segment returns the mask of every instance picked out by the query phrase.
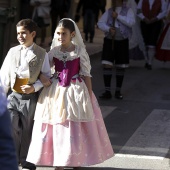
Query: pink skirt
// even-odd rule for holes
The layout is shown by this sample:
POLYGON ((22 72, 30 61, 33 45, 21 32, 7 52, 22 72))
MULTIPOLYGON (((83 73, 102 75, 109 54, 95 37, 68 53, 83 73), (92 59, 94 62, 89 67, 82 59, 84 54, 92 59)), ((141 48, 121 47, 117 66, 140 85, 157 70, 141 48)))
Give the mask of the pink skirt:
POLYGON ((76 122, 67 120, 61 124, 49 125, 51 124, 42 123, 41 121, 35 120, 33 131, 32 138, 27 158, 27 161, 41 166, 58 166, 75 167, 79 167, 92 165, 101 163, 110 158, 114 156, 114 154, 110 140, 106 129, 98 102, 93 93, 92 100, 92 104, 94 112, 94 116, 95 116, 94 120, 87 122, 76 122))

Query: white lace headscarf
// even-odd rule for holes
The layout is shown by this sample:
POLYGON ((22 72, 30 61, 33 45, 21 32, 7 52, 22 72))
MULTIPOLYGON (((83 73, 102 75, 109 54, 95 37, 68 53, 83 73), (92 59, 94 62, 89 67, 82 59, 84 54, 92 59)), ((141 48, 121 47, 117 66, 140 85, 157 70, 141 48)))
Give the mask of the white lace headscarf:
MULTIPOLYGON (((75 30, 75 35, 72 39, 72 43, 75 45, 77 45, 85 49, 85 45, 82 38, 81 34, 78 27, 74 21, 72 19, 68 18, 64 18, 59 21, 59 22, 63 20, 69 20, 74 24, 75 30)), ((52 42, 51 49, 55 47, 56 46, 60 45, 60 43, 57 38, 56 29, 54 35, 52 42)))
POLYGON ((6 94, 5 94, 0 80, 0 116, 3 115, 3 114, 7 108, 7 103, 6 94))

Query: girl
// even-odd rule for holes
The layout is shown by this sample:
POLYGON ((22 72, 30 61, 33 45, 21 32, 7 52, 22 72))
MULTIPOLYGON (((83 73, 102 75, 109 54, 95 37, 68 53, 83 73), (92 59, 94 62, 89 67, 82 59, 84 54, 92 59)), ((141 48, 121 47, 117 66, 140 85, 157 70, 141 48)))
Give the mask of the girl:
POLYGON ((100 163, 114 156, 112 147, 105 127, 101 112, 97 101, 92 91, 90 69, 91 69, 89 57, 87 53, 79 30, 75 22, 65 17, 64 19, 60 20, 55 32, 54 38, 52 44, 52 48, 49 54, 49 59, 52 67, 54 66, 55 71, 52 80, 53 82, 51 86, 44 88, 39 98, 35 114, 35 120, 31 143, 28 155, 27 160, 38 165, 51 166, 57 167, 54 170, 61 170, 65 167, 75 167, 86 166, 100 163))

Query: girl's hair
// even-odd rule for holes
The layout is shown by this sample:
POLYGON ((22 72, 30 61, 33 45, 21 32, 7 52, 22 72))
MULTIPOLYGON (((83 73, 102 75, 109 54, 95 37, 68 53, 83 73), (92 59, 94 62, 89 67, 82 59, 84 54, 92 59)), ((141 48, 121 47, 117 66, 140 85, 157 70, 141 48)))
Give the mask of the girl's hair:
POLYGON ((22 26, 26 29, 30 31, 30 32, 37 31, 37 25, 33 20, 29 19, 23 19, 19 21, 16 25, 16 27, 22 26))
POLYGON ((62 27, 70 30, 71 34, 74 30, 75 31, 74 23, 70 20, 66 19, 62 19, 64 20, 60 20, 57 26, 58 27, 62 27))

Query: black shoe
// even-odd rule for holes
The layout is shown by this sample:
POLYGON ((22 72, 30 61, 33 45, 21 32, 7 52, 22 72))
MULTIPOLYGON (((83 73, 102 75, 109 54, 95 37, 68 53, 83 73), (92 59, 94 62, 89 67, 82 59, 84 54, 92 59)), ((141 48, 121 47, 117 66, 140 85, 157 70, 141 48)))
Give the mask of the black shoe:
POLYGON ((111 99, 112 98, 112 94, 109 92, 105 92, 100 96, 98 97, 101 99, 111 99))
POLYGON ((145 66, 146 69, 151 70, 152 70, 152 68, 151 64, 146 63, 145 66))
POLYGON ((148 67, 148 63, 145 63, 145 66, 143 67, 147 68, 148 67))
POLYGON ((118 91, 116 91, 115 94, 115 98, 118 99, 122 100, 123 98, 122 94, 118 91))
POLYGON ((152 70, 152 67, 149 63, 147 69, 150 70, 152 70))

